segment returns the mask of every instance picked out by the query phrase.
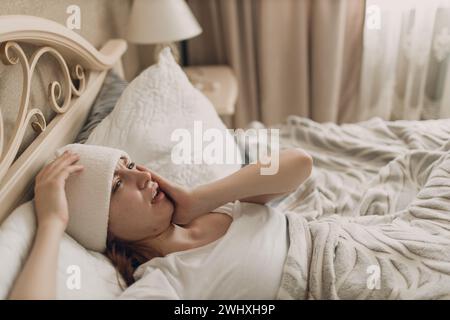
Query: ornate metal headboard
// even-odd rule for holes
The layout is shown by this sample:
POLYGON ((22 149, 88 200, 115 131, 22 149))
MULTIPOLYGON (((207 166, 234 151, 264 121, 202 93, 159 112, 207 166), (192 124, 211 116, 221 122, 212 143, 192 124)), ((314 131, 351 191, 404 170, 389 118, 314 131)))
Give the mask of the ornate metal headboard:
POLYGON ((5 142, 5 126, 0 108, 0 223, 16 207, 31 196, 34 177, 45 162, 57 148, 73 141, 80 130, 89 112, 91 106, 100 89, 107 71, 118 63, 127 46, 125 40, 117 39, 108 41, 99 51, 78 34, 53 21, 31 16, 11 15, 13 16, 0 16, 0 58, 4 65, 9 66, 20 64, 23 77, 22 91, 18 108, 18 114, 10 140, 5 142), (48 124, 40 110, 30 105, 30 95, 32 80, 37 65, 43 55, 51 55, 55 58, 64 78, 63 83, 52 81, 48 86, 48 105, 57 114, 48 124), (29 123, 39 135, 18 157, 18 151, 29 123), (32 44, 36 48, 29 59, 20 44, 32 44))

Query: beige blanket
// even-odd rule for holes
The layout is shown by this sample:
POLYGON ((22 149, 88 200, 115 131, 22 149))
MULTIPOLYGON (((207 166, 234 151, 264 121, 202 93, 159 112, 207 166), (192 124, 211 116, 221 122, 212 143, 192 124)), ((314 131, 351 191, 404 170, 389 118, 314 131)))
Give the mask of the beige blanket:
POLYGON ((311 176, 297 191, 273 206, 287 213, 289 227, 290 245, 278 297, 280 299, 450 299, 450 119, 422 121, 400 121, 390 122, 377 118, 355 124, 336 125, 331 123, 320 124, 307 119, 293 116, 288 118, 287 124, 281 126, 281 146, 286 147, 299 147, 309 152, 314 157, 314 168, 311 176))

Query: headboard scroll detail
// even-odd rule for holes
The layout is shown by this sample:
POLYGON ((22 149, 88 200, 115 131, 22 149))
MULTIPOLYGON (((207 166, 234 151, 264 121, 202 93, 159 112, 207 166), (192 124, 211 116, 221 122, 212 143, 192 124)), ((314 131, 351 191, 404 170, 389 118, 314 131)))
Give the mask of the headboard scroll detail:
POLYGON ((0 182, 16 156, 24 135, 26 127, 32 117, 35 117, 35 121, 31 122, 32 128, 38 133, 44 132, 46 125, 46 121, 41 111, 35 107, 29 110, 29 102, 33 75, 40 58, 47 53, 52 55, 58 62, 64 77, 64 90, 58 81, 50 82, 48 95, 50 106, 55 113, 65 113, 70 106, 72 95, 79 96, 84 92, 86 80, 83 68, 78 63, 73 69, 72 73, 69 72, 69 67, 60 53, 56 50, 50 47, 42 47, 35 51, 31 57, 29 62, 27 57, 20 45, 17 42, 9 41, 0 45, 0 55, 2 62, 6 65, 15 65, 20 63, 22 67, 23 77, 23 82, 19 112, 14 128, 12 137, 7 145, 6 149, 2 149, 5 144, 4 139, 4 126, 0 109, 0 182), (61 107, 57 101, 61 98, 62 92, 65 92, 63 104, 61 107), (72 77, 79 81, 79 89, 73 84, 72 77))
POLYGON ((110 39, 99 51, 86 40, 76 33, 62 25, 46 19, 30 16, 14 15, 10 16, 0 16, 0 59, 5 66, 21 65, 23 77, 22 89, 16 121, 9 141, 5 143, 5 127, 0 108, 0 223, 17 205, 30 198, 34 178, 38 171, 56 149, 66 144, 71 143, 81 128, 100 89, 107 71, 121 65, 120 59, 127 47, 126 42, 121 39, 110 39), (32 79, 40 59, 43 55, 51 55, 56 61, 63 78, 62 82, 54 81, 48 84, 47 94, 49 106, 57 115, 47 124, 41 109, 30 107, 30 100, 32 79), (29 123, 39 135, 23 152, 17 159, 17 154, 29 123), (26 55, 21 44, 32 44, 35 49, 30 58, 26 55))

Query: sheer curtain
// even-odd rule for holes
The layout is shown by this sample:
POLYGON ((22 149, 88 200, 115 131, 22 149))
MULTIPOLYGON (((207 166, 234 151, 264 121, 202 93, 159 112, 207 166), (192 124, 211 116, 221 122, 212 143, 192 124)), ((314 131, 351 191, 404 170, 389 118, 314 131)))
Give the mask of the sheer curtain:
POLYGON ((357 115, 359 121, 375 116, 393 120, 402 119, 425 119, 450 117, 450 92, 449 65, 450 39, 450 0, 367 0, 362 63, 359 106, 361 111, 357 115))
POLYGON ((239 81, 239 95, 234 124, 237 128, 244 126, 251 120, 259 120, 269 125, 283 122, 287 116, 293 114, 308 117, 318 122, 331 121, 335 122, 352 121, 358 111, 358 91, 361 61, 363 25, 364 17, 364 1, 356 0, 186 0, 203 28, 203 34, 187 42, 188 65, 215 64, 227 64, 232 67, 239 81))

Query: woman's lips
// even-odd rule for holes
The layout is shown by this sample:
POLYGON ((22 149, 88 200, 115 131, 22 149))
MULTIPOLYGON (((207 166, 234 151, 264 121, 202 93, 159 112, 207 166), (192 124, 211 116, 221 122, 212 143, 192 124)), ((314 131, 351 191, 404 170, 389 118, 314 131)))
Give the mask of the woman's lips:
POLYGON ((165 195, 164 192, 160 189, 158 189, 158 191, 157 195, 153 198, 152 203, 153 204, 160 202, 164 197, 165 199, 165 195))

